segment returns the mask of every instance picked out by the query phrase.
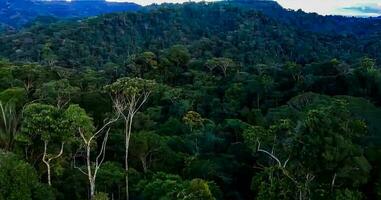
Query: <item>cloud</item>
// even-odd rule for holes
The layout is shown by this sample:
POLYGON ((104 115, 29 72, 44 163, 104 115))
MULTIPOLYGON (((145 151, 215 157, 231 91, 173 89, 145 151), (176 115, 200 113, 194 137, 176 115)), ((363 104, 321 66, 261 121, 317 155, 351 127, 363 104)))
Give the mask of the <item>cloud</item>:
POLYGON ((324 15, 346 15, 359 16, 364 15, 368 16, 379 15, 378 12, 373 12, 381 7, 380 0, 277 0, 283 7, 292 9, 296 10, 301 9, 307 12, 315 12, 324 15))
POLYGON ((347 10, 351 12, 360 13, 365 15, 374 16, 380 16, 381 14, 381 5, 379 4, 368 4, 370 5, 354 6, 342 8, 343 10, 347 10))

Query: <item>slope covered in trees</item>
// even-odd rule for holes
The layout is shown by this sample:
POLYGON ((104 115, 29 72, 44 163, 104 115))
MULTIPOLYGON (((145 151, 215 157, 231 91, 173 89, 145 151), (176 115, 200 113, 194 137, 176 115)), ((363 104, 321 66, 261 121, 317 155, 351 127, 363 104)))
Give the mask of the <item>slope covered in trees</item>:
POLYGON ((76 22, 66 22, 41 25, 37 24, 22 32, 1 37, 0 55, 12 59, 36 62, 53 62, 62 67, 89 67, 102 68, 106 63, 124 64, 127 57, 133 54, 144 51, 157 51, 175 44, 191 45, 195 47, 202 46, 206 54, 229 57, 242 64, 267 63, 290 61, 304 64, 322 60, 336 58, 353 63, 358 58, 364 56, 375 58, 380 58, 379 47, 380 43, 378 31, 366 36, 351 35, 338 35, 314 33, 310 31, 282 23, 250 9, 243 9, 239 7, 220 4, 205 5, 199 4, 188 4, 184 6, 165 5, 147 12, 115 14, 108 15, 76 22))
POLYGON ((263 13, 268 16, 285 24, 288 25, 294 26, 300 29, 308 30, 314 32, 324 33, 329 34, 340 34, 345 35, 349 34, 362 35, 371 34, 381 30, 381 23, 380 18, 363 18, 343 16, 322 16, 315 13, 307 13, 301 10, 294 11, 283 8, 276 1, 268 0, 235 0, 233 1, 228 1, 228 4, 233 5, 237 5, 246 8, 252 9, 263 13))
POLYGON ((380 42, 377 29, 365 34, 343 34, 306 29, 236 4, 222 3, 204 4, 189 4, 153 6, 136 13, 115 13, 77 21, 60 21, 42 25, 37 23, 16 33, 4 33, 0 38, 0 115, 0 199, 23 200, 77 199, 186 200, 228 200, 255 199, 259 200, 328 199, 381 199, 381 134, 381 97, 380 42))
POLYGON ((44 16, 48 16, 60 18, 76 18, 93 16, 105 13, 117 12, 126 11, 133 11, 137 10, 142 7, 138 5, 133 3, 119 3, 107 2, 104 0, 95 0, 87 1, 75 0, 68 2, 64 0, 16 0, 0 0, 0 24, 7 26, 5 27, 19 28, 35 19, 37 17, 44 16))

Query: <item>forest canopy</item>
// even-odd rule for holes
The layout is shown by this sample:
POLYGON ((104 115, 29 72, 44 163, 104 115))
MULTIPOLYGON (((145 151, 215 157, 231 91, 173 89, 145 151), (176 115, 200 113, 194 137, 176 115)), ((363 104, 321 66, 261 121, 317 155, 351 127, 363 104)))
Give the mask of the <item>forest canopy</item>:
POLYGON ((48 200, 52 199, 95 200, 120 199, 143 200, 230 200, 253 199, 259 200, 326 199, 381 199, 381 107, 380 34, 376 19, 356 19, 329 16, 325 17, 301 12, 278 10, 270 16, 265 6, 258 9, 231 3, 184 3, 186 4, 152 6, 137 12, 114 13, 78 20, 56 20, 49 22, 35 22, 15 32, 2 32, 0 39, 0 200, 48 200), (374 27, 361 34, 356 28, 370 26, 374 27), (315 19, 321 19, 322 29, 316 30, 315 19), (334 32, 335 25, 346 29, 334 32))

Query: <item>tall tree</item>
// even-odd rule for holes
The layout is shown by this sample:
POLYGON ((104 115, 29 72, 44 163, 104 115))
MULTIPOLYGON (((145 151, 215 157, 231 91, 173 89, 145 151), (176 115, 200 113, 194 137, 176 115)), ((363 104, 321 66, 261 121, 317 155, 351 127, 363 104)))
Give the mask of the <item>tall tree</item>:
POLYGON ((100 129, 96 130, 93 124, 92 118, 87 115, 84 109, 81 108, 77 105, 72 105, 68 107, 65 113, 66 118, 70 121, 71 126, 70 130, 78 133, 79 137, 77 137, 80 142, 80 146, 77 152, 80 152, 83 148, 84 153, 86 169, 84 170, 81 168, 76 166, 76 160, 79 155, 76 154, 74 158, 74 166, 81 172, 87 176, 89 182, 90 190, 90 199, 93 200, 95 196, 96 179, 100 168, 105 158, 106 146, 109 135, 110 125, 117 121, 119 119, 119 115, 114 118, 106 120, 104 125, 100 129), (94 147, 96 147, 97 139, 102 135, 100 134, 104 133, 100 149, 96 156, 95 161, 92 161, 91 153, 94 151, 94 147))
POLYGON ((126 181, 126 199, 129 200, 128 172, 128 159, 130 139, 132 130, 132 125, 134 117, 136 114, 147 101, 150 95, 153 91, 155 87, 156 83, 151 80, 147 80, 139 78, 131 78, 128 77, 119 79, 111 85, 106 86, 106 89, 112 93, 114 107, 124 120, 125 128, 125 159, 126 181))

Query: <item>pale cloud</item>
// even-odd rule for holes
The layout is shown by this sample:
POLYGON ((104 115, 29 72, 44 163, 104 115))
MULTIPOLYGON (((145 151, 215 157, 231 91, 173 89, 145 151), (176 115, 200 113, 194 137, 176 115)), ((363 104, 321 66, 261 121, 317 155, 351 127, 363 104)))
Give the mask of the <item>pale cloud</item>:
POLYGON ((381 8, 381 0, 277 0, 283 7, 292 9, 296 10, 301 9, 307 12, 315 12, 324 15, 333 15, 331 14, 340 15, 380 15, 381 13, 377 13, 378 8, 381 8), (367 12, 372 10, 374 12, 367 12))

